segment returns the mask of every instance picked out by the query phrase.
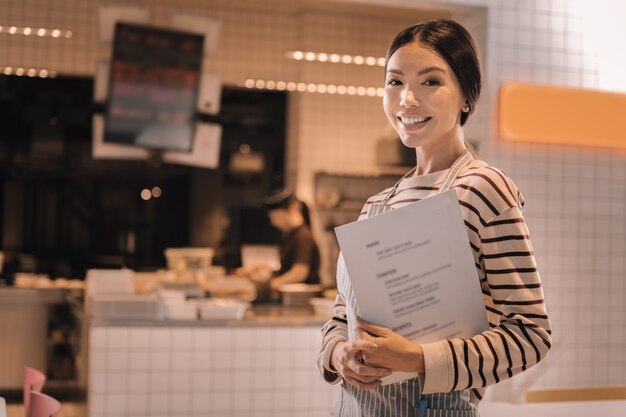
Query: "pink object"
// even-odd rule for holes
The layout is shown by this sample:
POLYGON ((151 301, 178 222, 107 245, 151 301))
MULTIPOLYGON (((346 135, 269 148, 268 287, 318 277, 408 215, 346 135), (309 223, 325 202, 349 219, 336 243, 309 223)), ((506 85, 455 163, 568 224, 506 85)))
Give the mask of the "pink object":
POLYGON ((29 408, 31 396, 31 391, 35 391, 40 392, 45 384, 46 378, 45 374, 33 368, 24 366, 23 403, 26 416, 29 416, 29 408))
POLYGON ((34 391, 30 391, 30 409, 28 414, 26 414, 26 417, 54 417, 58 416, 61 409, 61 403, 54 398, 40 392, 34 391))

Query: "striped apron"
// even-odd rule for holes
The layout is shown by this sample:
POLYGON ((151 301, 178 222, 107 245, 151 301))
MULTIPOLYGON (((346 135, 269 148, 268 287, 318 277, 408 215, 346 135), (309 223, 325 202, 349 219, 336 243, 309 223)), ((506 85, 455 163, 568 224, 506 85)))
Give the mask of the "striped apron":
MULTIPOLYGON (((361 390, 342 380, 342 389, 337 405, 336 417, 475 417, 479 416, 476 406, 470 402, 470 394, 469 390, 423 395, 421 393, 421 382, 418 377, 404 382, 382 386, 369 390, 361 390)), ((356 316, 360 314, 344 261, 343 257, 340 253, 337 268, 337 284, 346 301, 349 340, 355 340, 356 316)), ((451 167, 438 192, 441 193, 449 190, 461 170, 474 159, 475 155, 466 148, 451 167)), ((395 193, 401 181, 414 173, 416 167, 397 182, 379 204, 369 204, 367 211, 367 218, 393 210, 386 203, 395 193)))

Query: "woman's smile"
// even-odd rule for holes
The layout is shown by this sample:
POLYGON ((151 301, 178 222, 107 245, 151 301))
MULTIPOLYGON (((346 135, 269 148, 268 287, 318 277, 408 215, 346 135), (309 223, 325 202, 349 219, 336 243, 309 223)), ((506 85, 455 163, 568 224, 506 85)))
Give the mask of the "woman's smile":
POLYGON ((422 128, 433 118, 426 116, 416 116, 405 115, 401 116, 397 116, 398 120, 402 123, 404 130, 408 131, 411 130, 417 130, 422 128))
POLYGON ((417 42, 411 42, 397 50, 388 61, 384 99, 384 110, 389 120, 406 146, 415 148, 448 146, 458 141, 460 122, 460 116, 465 100, 457 79, 447 62, 434 52, 417 42))

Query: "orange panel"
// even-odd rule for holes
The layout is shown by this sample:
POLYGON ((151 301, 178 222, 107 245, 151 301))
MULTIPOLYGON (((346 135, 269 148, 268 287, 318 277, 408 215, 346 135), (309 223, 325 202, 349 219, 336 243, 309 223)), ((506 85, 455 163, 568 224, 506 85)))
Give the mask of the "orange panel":
POLYGON ((518 142, 588 146, 620 148, 626 148, 626 94, 613 93, 602 91, 559 87, 555 86, 519 83, 506 83, 500 87, 499 120, 500 135, 504 140, 518 142))

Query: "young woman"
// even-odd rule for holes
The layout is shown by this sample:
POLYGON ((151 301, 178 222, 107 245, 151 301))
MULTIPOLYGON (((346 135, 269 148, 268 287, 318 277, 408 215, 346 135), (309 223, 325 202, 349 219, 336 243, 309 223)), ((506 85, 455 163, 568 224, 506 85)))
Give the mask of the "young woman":
POLYGON ((487 387, 525 370, 545 357, 551 345, 551 330, 544 303, 540 279, 522 210, 524 200, 514 183, 501 171, 478 159, 464 139, 462 126, 474 109, 480 92, 481 78, 476 48, 470 34, 459 24, 450 20, 434 20, 417 24, 400 32, 392 42, 387 53, 384 104, 384 111, 404 145, 416 149, 417 166, 393 187, 368 199, 359 219, 421 200, 450 189, 456 190, 481 285, 490 330, 470 338, 460 338, 416 345, 390 330, 367 322, 360 318, 343 259, 339 257, 337 273, 338 293, 334 317, 322 328, 323 340, 317 364, 326 381, 333 384, 343 381, 337 416, 435 416, 439 417, 478 416, 477 406, 487 387), (420 377, 401 383, 381 386, 380 378, 393 371, 415 371, 420 377))
POLYGON ((267 263, 262 263, 244 266, 237 271, 238 275, 246 276, 256 284, 258 294, 256 302, 261 303, 275 301, 279 298, 279 287, 284 284, 293 283, 320 284, 320 256, 319 249, 312 235, 309 212, 308 208, 304 202, 298 200, 290 191, 285 189, 264 198, 264 204, 268 211, 268 216, 271 224, 280 231, 282 235, 279 246, 280 256, 280 269, 274 272, 267 263))
POLYGON ((305 203, 297 199, 294 194, 286 189, 276 194, 267 197, 264 201, 271 224, 282 232, 282 238, 280 244, 280 254, 281 268, 271 280, 270 285, 273 290, 277 290, 283 283, 296 283, 319 284, 320 280, 319 274, 320 260, 319 250, 311 231, 309 211, 305 203))

